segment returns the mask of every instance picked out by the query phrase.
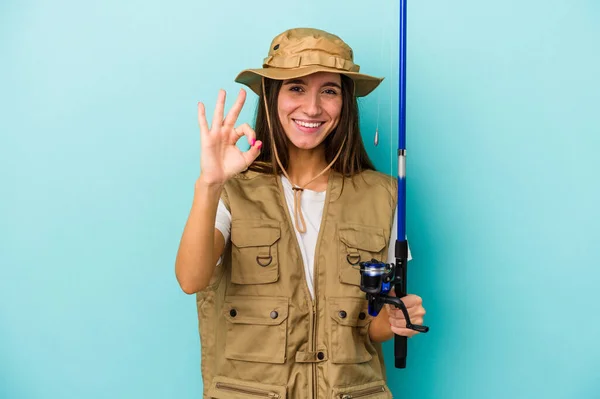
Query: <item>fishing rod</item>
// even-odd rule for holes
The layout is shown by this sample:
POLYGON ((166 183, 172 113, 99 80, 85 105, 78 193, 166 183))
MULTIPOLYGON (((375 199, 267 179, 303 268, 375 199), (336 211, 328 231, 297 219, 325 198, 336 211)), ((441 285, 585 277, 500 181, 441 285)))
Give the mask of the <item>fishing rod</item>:
MULTIPOLYGON (((397 238, 395 245, 396 267, 396 272, 399 272, 400 276, 399 282, 395 283, 395 289, 396 295, 400 298, 407 294, 407 276, 408 246, 406 238, 406 48, 407 0, 400 0, 399 35, 399 118, 398 141, 398 171, 397 238)), ((395 334, 394 341, 395 368, 406 368, 407 344, 407 338, 395 334)))
MULTIPOLYGON (((406 28, 407 0, 400 0, 399 37, 399 118, 398 141, 398 188, 397 211, 397 238, 395 244, 395 264, 382 263, 375 260, 360 263, 361 281, 361 288, 366 294, 368 302, 368 313, 376 317, 385 303, 394 305, 402 311, 407 322, 406 327, 413 330, 425 333, 430 329, 425 326, 412 324, 405 305, 400 298, 407 296, 407 277, 408 245, 406 237, 406 28), (396 296, 388 296, 393 286, 396 296)), ((394 335, 394 346, 395 368, 406 368, 407 346, 407 336, 394 335)))

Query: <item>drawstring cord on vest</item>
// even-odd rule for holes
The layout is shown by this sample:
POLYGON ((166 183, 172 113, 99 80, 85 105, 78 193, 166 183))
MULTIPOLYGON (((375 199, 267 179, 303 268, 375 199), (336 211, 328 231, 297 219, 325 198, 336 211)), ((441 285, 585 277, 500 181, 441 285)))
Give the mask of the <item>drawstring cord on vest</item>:
POLYGON ((266 115, 270 138, 274 154, 278 165, 281 169, 283 173, 292 185, 292 189, 294 193, 294 220, 296 229, 301 233, 306 233, 306 224, 301 209, 301 195, 306 186, 307 186, 330 169, 340 156, 342 150, 346 140, 346 136, 344 139, 336 155, 329 165, 307 183, 301 187, 293 183, 280 161, 274 139, 269 113, 268 105, 266 97, 265 84, 265 78, 262 76, 262 91, 266 115))

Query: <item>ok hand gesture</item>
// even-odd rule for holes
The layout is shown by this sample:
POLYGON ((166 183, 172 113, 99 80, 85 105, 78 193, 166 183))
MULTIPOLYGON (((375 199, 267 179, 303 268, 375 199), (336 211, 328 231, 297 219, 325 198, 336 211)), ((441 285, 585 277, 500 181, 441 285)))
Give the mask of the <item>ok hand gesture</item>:
POLYGON ((256 133, 247 123, 235 128, 234 126, 245 101, 246 93, 242 88, 235 103, 224 120, 224 109, 226 94, 224 90, 220 90, 210 130, 207 121, 204 103, 198 102, 198 121, 200 129, 201 155, 201 170, 200 179, 207 184, 213 184, 222 185, 231 177, 247 169, 252 162, 259 156, 262 141, 256 141, 256 133), (244 153, 235 145, 242 136, 246 136, 252 147, 244 153))

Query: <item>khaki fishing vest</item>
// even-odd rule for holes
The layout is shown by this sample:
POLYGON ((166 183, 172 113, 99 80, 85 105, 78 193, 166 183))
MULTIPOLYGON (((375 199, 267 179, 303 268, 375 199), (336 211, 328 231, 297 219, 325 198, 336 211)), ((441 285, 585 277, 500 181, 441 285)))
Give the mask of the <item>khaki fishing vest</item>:
POLYGON ((302 257, 279 177, 249 171, 227 181, 221 197, 232 215, 231 240, 225 249, 223 262, 216 269, 208 287, 197 294, 197 306, 201 344, 201 364, 205 398, 270 398, 287 399, 346 398, 388 399, 392 396, 386 384, 381 345, 370 341, 368 330, 372 317, 368 315, 365 295, 360 289, 360 271, 350 263, 374 258, 385 261, 397 196, 396 179, 374 171, 367 171, 350 179, 331 171, 315 254, 314 273, 315 300, 311 299, 305 278, 302 257))

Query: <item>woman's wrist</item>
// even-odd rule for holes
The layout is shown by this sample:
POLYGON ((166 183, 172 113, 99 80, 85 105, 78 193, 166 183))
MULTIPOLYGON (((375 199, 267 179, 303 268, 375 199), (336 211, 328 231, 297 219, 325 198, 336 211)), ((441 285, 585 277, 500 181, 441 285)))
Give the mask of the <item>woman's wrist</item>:
POLYGON ((200 201, 202 203, 208 203, 217 202, 220 198, 224 185, 224 183, 208 181, 201 176, 195 182, 194 198, 194 202, 200 201))
POLYGON ((369 336, 373 342, 384 342, 390 340, 394 335, 391 329, 391 326, 389 322, 389 316, 385 307, 383 307, 380 312, 371 322, 369 326, 369 336))
POLYGON ((224 181, 218 181, 208 178, 201 174, 198 178, 195 183, 195 189, 197 190, 201 189, 204 190, 217 191, 221 191, 225 183, 224 181))

